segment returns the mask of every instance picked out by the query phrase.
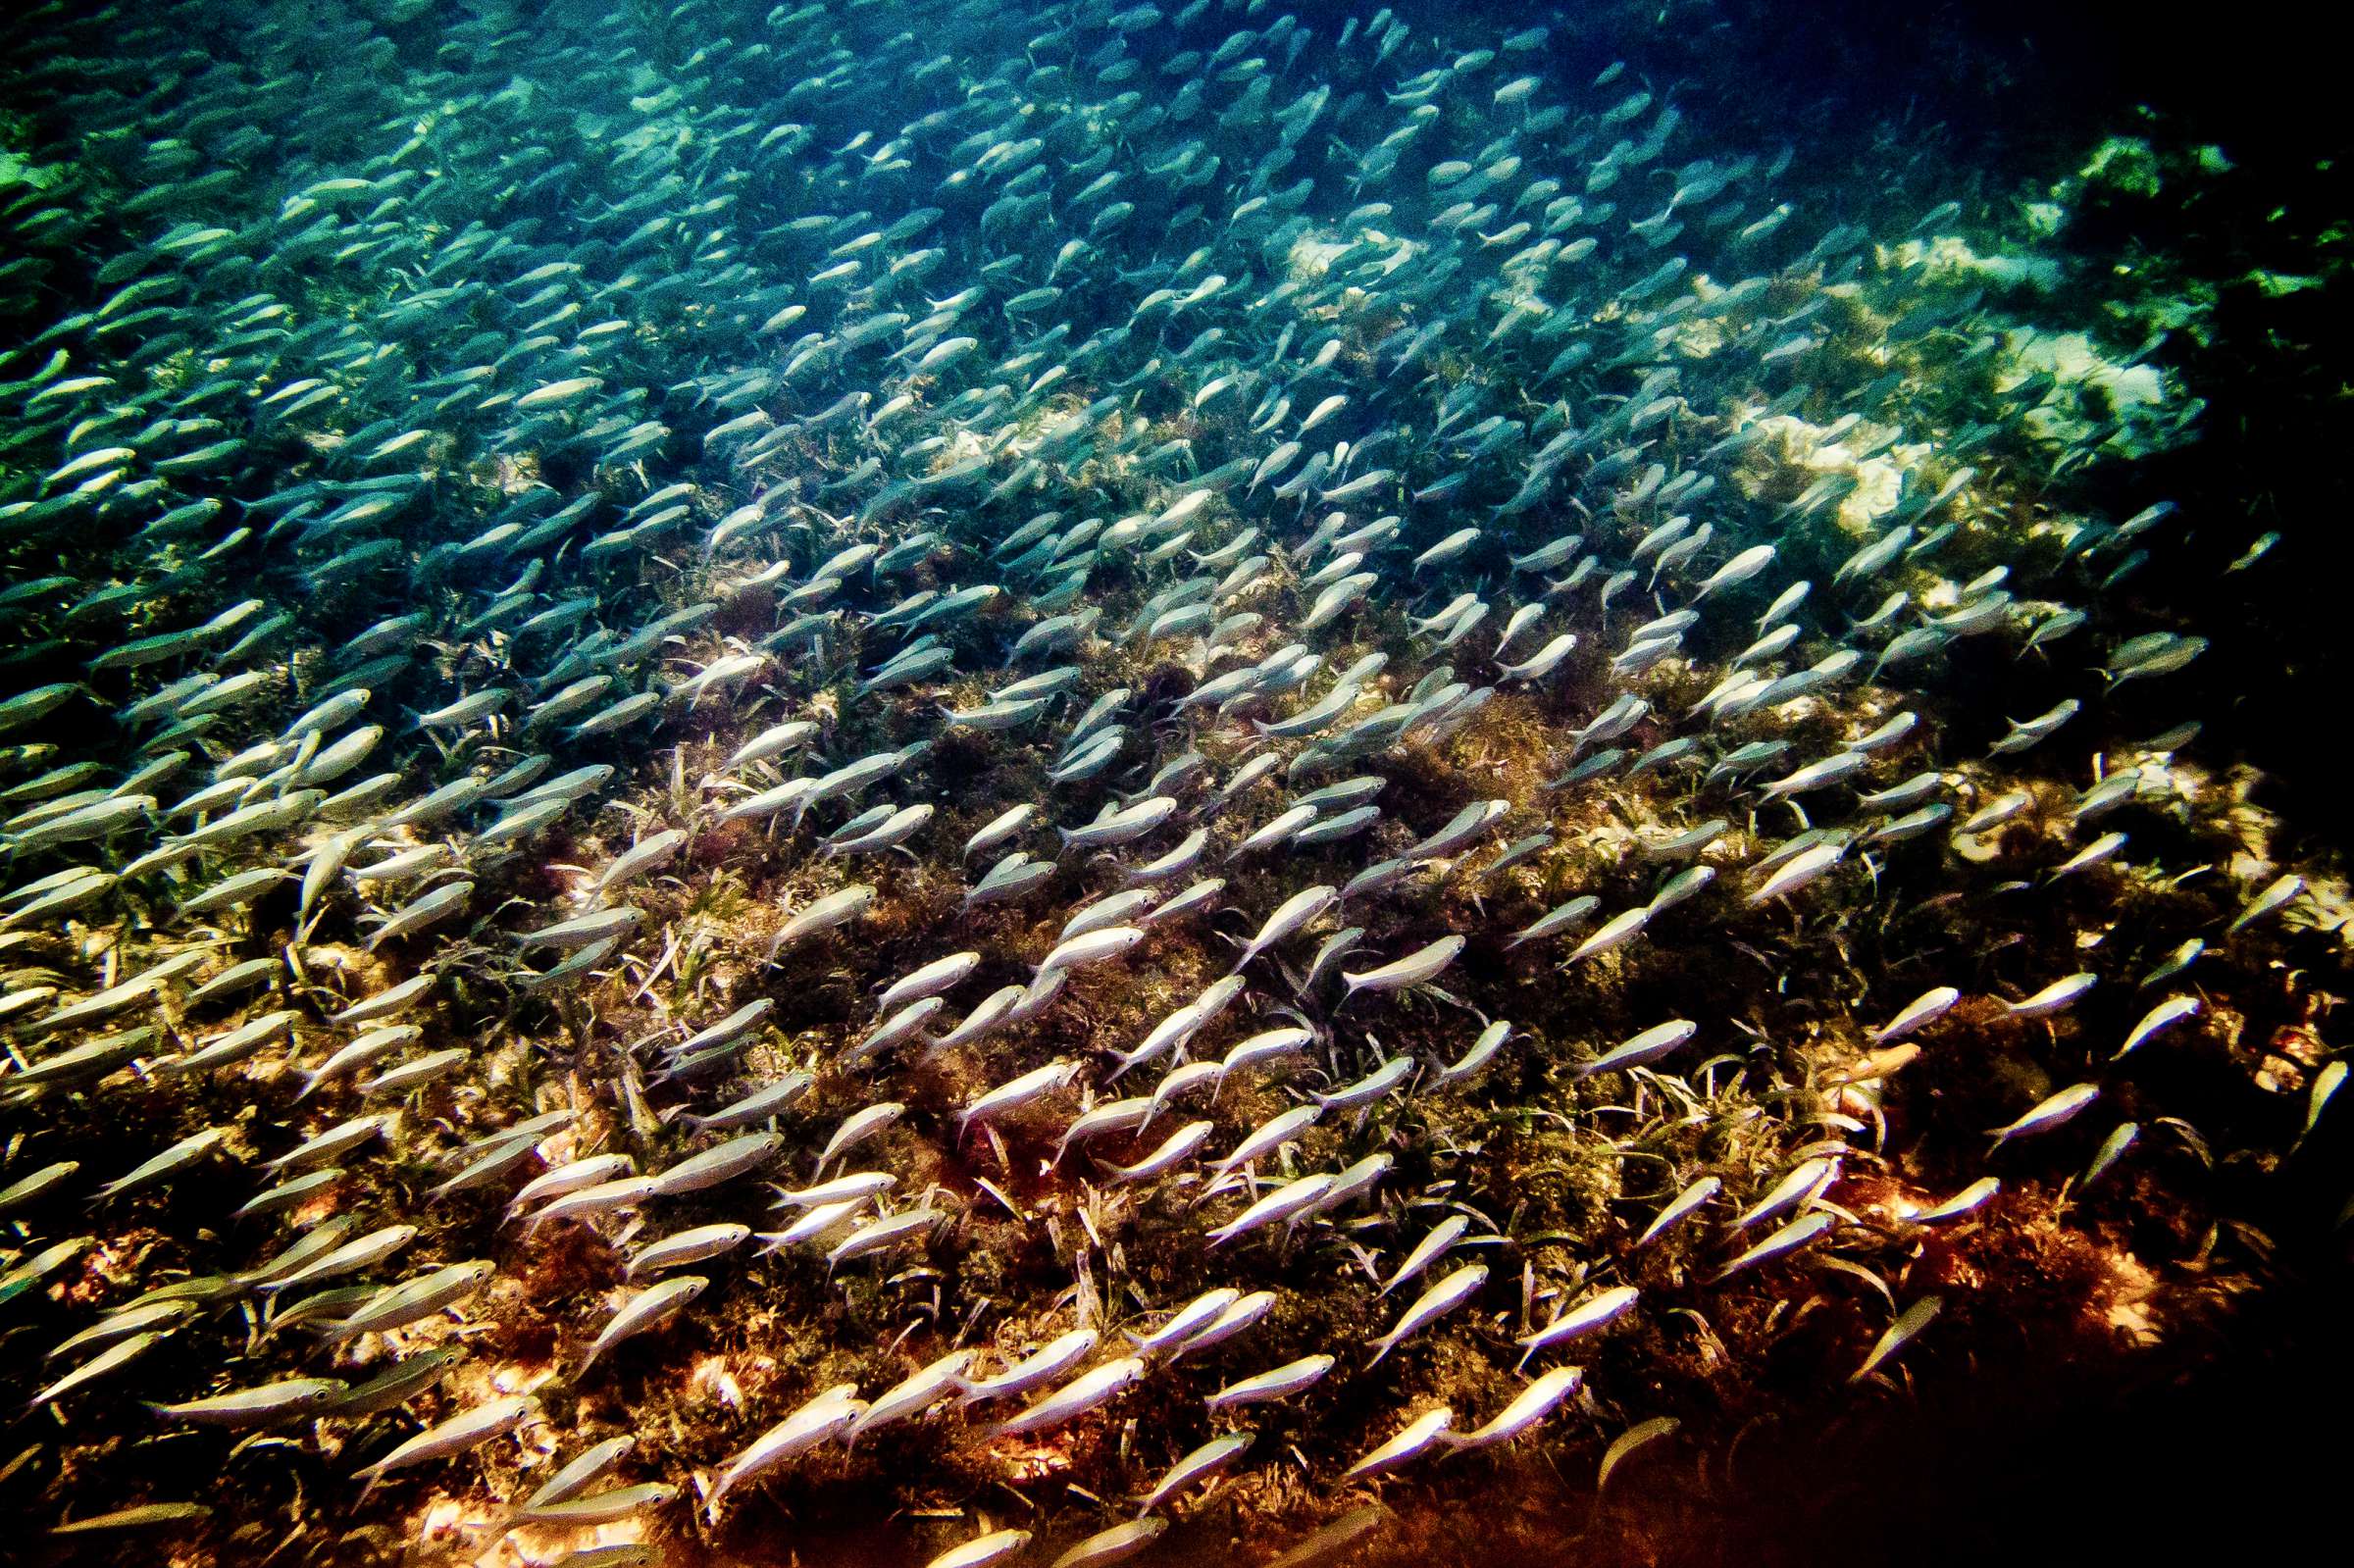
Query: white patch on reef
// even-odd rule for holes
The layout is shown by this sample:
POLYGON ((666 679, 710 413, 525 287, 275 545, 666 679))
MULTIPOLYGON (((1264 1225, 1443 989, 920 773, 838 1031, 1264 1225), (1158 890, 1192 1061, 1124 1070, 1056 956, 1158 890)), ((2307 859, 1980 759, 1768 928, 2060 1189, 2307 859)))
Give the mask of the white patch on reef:
POLYGON ((1961 602, 1961 583, 1953 579, 1940 577, 1912 589, 1916 606, 1924 613, 1938 613, 1958 608, 1961 602))
POLYGON ((1815 474, 1845 474, 1857 481, 1854 490, 1840 502, 1835 515, 1840 531, 1859 538, 1877 531, 1880 520, 1893 510, 1903 492, 1906 474, 1934 451, 1928 443, 1899 442, 1860 462, 1850 440, 1878 433, 1881 428, 1863 423, 1836 440, 1822 440, 1824 428, 1788 414, 1756 422, 1783 443, 1801 466, 1815 474))
POLYGON ((2023 286, 2048 295, 2064 281, 2061 265, 2047 257, 1998 253, 1990 255, 1978 253, 1965 239, 1954 235, 1938 235, 1923 239, 1907 240, 1882 253, 1882 267, 1903 270, 1919 265, 1927 281, 1959 284, 1981 281, 2007 287, 2023 286))
POLYGON ((1683 358, 1696 360, 1709 358, 1723 348, 1730 339, 1730 335, 1719 318, 1687 316, 1684 320, 1676 324, 1671 341, 1674 348, 1683 358))
POLYGON ((2095 423, 2077 410, 2084 393, 2096 392, 2108 405, 2121 427, 2109 443, 2127 455, 2146 455, 2187 440, 2195 403, 2175 407, 2179 401, 2176 389, 2156 367, 2146 364, 2121 364, 2107 357, 2086 333, 2047 332, 2021 326, 2004 334, 2004 368, 1997 374, 1997 390, 2010 391, 2034 375, 2048 374, 2059 383, 2043 404, 2025 414, 2022 425, 2037 439, 2056 445, 2072 445, 2091 437, 2095 423))
POLYGON ((1321 278, 1328 273, 1331 265, 1351 248, 1352 242, 1310 231, 1297 238, 1287 252, 1286 265, 1293 277, 1305 282, 1321 278))

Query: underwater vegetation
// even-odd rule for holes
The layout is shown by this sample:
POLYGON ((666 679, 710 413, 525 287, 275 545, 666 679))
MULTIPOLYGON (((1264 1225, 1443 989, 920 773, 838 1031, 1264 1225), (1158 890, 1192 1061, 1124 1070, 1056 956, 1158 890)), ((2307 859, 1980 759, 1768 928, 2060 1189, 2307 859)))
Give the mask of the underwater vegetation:
POLYGON ((2179 1381, 2278 1318, 2343 1225, 2345 871, 2327 831, 2283 819, 2263 770, 2206 726, 2211 672, 2284 634, 2217 610, 2280 569, 2277 500, 2184 499, 2240 312, 2331 289, 2342 236, 2217 278, 2139 220, 2226 188, 2224 147, 2123 126, 2015 187, 1902 150, 1923 127, 1872 126, 1875 189, 1768 126, 1769 84, 1645 68, 1647 39, 1721 37, 1754 6, 1565 14, 1189 4, 59 4, 10 19, 0 163, 0 1389, 18 1417, 0 1478, 24 1561, 554 1564, 1778 1560, 1796 1548, 1718 1534, 1721 1499, 1794 1489, 1844 1507, 1860 1486, 1805 1473, 1816 1444, 1867 1451, 2015 1396, 2110 1398, 2179 1381))

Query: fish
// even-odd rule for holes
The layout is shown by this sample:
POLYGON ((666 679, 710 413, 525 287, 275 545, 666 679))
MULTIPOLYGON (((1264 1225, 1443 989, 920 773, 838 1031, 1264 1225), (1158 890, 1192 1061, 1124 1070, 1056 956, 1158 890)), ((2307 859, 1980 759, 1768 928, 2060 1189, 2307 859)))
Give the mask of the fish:
POLYGON ((332 1342, 368 1333, 380 1333, 430 1317, 478 1290, 496 1274, 495 1266, 486 1260, 473 1260, 444 1266, 397 1286, 383 1289, 336 1321, 324 1337, 332 1342))
POLYGON ((1055 1427, 1098 1407, 1142 1380, 1148 1367, 1142 1357, 1128 1356, 1114 1359, 1075 1379, 999 1423, 994 1430, 1000 1437, 1016 1436, 1055 1427))
POLYGON ((1241 1431, 1214 1438, 1178 1459, 1147 1492, 1138 1504, 1141 1509, 1148 1511, 1204 1480, 1213 1479, 1245 1454, 1256 1440, 1256 1432, 1241 1431))
POLYGON ((870 907, 876 895, 872 885, 858 884, 825 895, 793 915, 781 926, 771 941, 769 956, 773 962, 777 954, 813 935, 836 928, 856 919, 870 907))
POLYGON ((464 1410, 420 1433, 356 1472, 373 1482, 397 1469, 434 1461, 466 1451, 506 1433, 537 1413, 537 1402, 529 1395, 504 1395, 464 1410))
POLYGON ((1870 1031, 1867 1037, 1875 1047, 1905 1038, 1945 1014, 1961 999, 1961 992, 1953 986, 1938 986, 1924 992, 1901 1009, 1888 1023, 1870 1031))
POLYGON ((1032 1531, 1016 1528, 1007 1528, 986 1533, 939 1554, 928 1561, 924 1568, 986 1568, 1008 1559, 1025 1549, 1035 1537, 1032 1531))
POLYGON ((1580 1078, 1606 1072, 1621 1071, 1653 1063, 1681 1048, 1697 1033, 1698 1025, 1688 1020, 1671 1020, 1644 1031, 1577 1071, 1580 1078))
POLYGON ((1055 1558, 1051 1568, 1097 1568, 1100 1565, 1122 1561, 1146 1549, 1170 1528, 1167 1519, 1148 1517, 1108 1528, 1077 1542, 1055 1558))
POLYGON ((1370 1364, 1376 1364, 1401 1342, 1472 1297, 1484 1287, 1488 1273, 1486 1265, 1472 1264, 1457 1270, 1433 1286, 1404 1311, 1391 1329, 1373 1340, 1375 1353, 1370 1364))
POLYGON ((2289 905, 2305 890, 2305 884, 2301 876, 2291 873, 2277 878, 2247 902, 2226 927, 2224 935, 2226 938, 2236 935, 2245 928, 2289 905))
POLYGON ((631 1296, 616 1312, 589 1348, 576 1377, 583 1377, 607 1350, 624 1340, 649 1331, 682 1312, 710 1286, 708 1279, 698 1276, 676 1276, 631 1296))
POLYGON ((1615 1438, 1606 1450, 1597 1471, 1596 1490, 1598 1493, 1606 1491, 1611 1477, 1626 1459, 1639 1450, 1678 1430, 1680 1423, 1677 1418, 1662 1416, 1640 1422, 1615 1438))
POLYGON ((1211 1246, 1220 1246, 1242 1236, 1281 1221, 1287 1232, 1333 1197, 1338 1183, 1334 1175, 1317 1172, 1275 1187, 1245 1208, 1236 1218, 1208 1233, 1211 1246))
POLYGON ((976 1096, 958 1112, 960 1133, 967 1131, 977 1122, 986 1123, 1067 1086, 1078 1072, 1078 1064, 1068 1060, 1055 1060, 976 1096))
POLYGON ((1718 1284, 1737 1273, 1796 1250, 1831 1230, 1837 1222, 1834 1215, 1818 1211, 1805 1214, 1787 1223, 1738 1255, 1722 1267, 1713 1279, 1718 1284))
POLYGON ((2179 995, 2169 998, 2150 1010, 2128 1033, 2125 1038, 2110 1059, 2120 1060, 2184 1020, 2194 1017, 2203 1010, 2203 1003, 2197 996, 2179 995))
POLYGON ((1341 1477, 1345 1481, 1365 1479, 1402 1468, 1436 1447, 1452 1427, 1454 1413, 1450 1407, 1442 1405, 1424 1412, 1410 1421, 1391 1439, 1369 1450, 1351 1464, 1341 1477))
POLYGON ((1823 876, 1843 859, 1848 846, 1843 841, 1827 840, 1810 845, 1777 867, 1767 870, 1761 865, 1761 876, 1747 896, 1747 902, 1756 906, 1796 891, 1823 876))
MULTIPOLYGON (((1567 956, 1566 962, 1573 963, 1623 946, 1647 928, 1654 911, 1646 904, 1620 912, 1581 940, 1567 956)), ((1590 907, 1564 919, 1563 929, 1581 922, 1585 914, 1590 913, 1590 907)), ((1563 910, 1556 910, 1554 915, 1561 915, 1570 906, 1563 906, 1563 910)))
POLYGON ((784 1139, 778 1133, 746 1133, 650 1175, 648 1194, 667 1197, 706 1189, 745 1176, 773 1162, 784 1150, 784 1139))
POLYGON ((1997 1149, 2014 1138, 2050 1132, 2066 1124, 2090 1106, 2100 1095, 2099 1086, 2090 1084, 2078 1084, 2054 1092, 2003 1127, 1988 1131, 1997 1149))
POLYGON ((2138 1138, 2138 1124, 2128 1121, 2114 1129, 2097 1150, 2078 1183, 2079 1187, 2089 1187, 2117 1163, 2138 1138))
POLYGON ((704 1513, 716 1522, 722 1500, 739 1486, 824 1443, 847 1429, 866 1406, 856 1396, 855 1384, 839 1384, 821 1391, 770 1429, 731 1459, 703 1499, 704 1513))
POLYGON ((1267 917, 1256 934, 1245 943, 1232 969, 1238 973, 1259 954, 1311 924, 1338 901, 1338 890, 1326 885, 1315 885, 1295 893, 1267 917))
POLYGON ((1605 1326, 1631 1311, 1640 1293, 1634 1287, 1615 1287, 1602 1291, 1563 1313, 1552 1323, 1516 1340, 1523 1350, 1521 1367, 1537 1352, 1605 1326))
POLYGON ((1691 1183, 1655 1216, 1635 1241, 1637 1247, 1645 1246, 1700 1210, 1722 1191, 1722 1180, 1714 1176, 1705 1176, 1691 1183))
POLYGON ((149 1403, 155 1414, 166 1419, 231 1428, 264 1427, 294 1420, 323 1406, 348 1387, 338 1379, 294 1378, 175 1403, 149 1403))
POLYGON ((1917 1298, 1900 1313, 1874 1343, 1863 1361, 1849 1379, 1851 1383, 1860 1382, 1873 1374, 1897 1355, 1941 1314, 1944 1305, 1942 1295, 1931 1293, 1917 1298))
POLYGON ((2037 1018, 2050 1016, 2069 1007, 2097 985, 2098 977, 2088 972, 2082 972, 2054 982, 2021 1001, 2004 1003, 2006 1014, 2013 1018, 2037 1018))
POLYGON ((1510 1441, 1536 1427, 1583 1386, 1583 1369, 1572 1367, 1552 1369, 1533 1380, 1491 1420, 1466 1433, 1444 1432, 1441 1440, 1451 1447, 1460 1449, 1484 1447, 1510 1441))
POLYGON ((1369 971, 1343 973, 1349 999, 1361 991, 1384 992, 1427 985, 1443 972, 1460 955, 1467 943, 1466 937, 1452 936, 1438 939, 1411 953, 1369 971))
MULTIPOLYGON (((1282 1111, 1246 1134, 1212 1170, 1211 1181, 1213 1185, 1234 1169, 1270 1153, 1316 1123, 1322 1112, 1321 1105, 1308 1104, 1282 1111)), ((1245 1061, 1298 1048, 1306 1042, 1299 1037, 1305 1032, 1267 1032, 1275 1038, 1256 1037, 1267 1043, 1251 1052, 1240 1047, 1220 1064, 1220 1079, 1230 1075, 1245 1061)))
POLYGON ((1941 1224, 1972 1214, 1993 1198, 2000 1189, 2000 1178, 1989 1176, 1980 1178, 1945 1201, 1912 1213, 1908 1216, 1913 1223, 1923 1226, 1941 1224))
POLYGON ((865 1433, 894 1422, 918 1416, 965 1388, 965 1375, 978 1353, 967 1349, 950 1351, 881 1393, 854 1418, 844 1433, 845 1444, 852 1443, 865 1433))
POLYGON ((1793 1207, 1810 1203, 1837 1180, 1841 1170, 1840 1157, 1835 1153, 1804 1159, 1792 1166, 1779 1182, 1752 1206, 1741 1213, 1733 1222, 1734 1230, 1745 1230, 1785 1213, 1793 1207))

